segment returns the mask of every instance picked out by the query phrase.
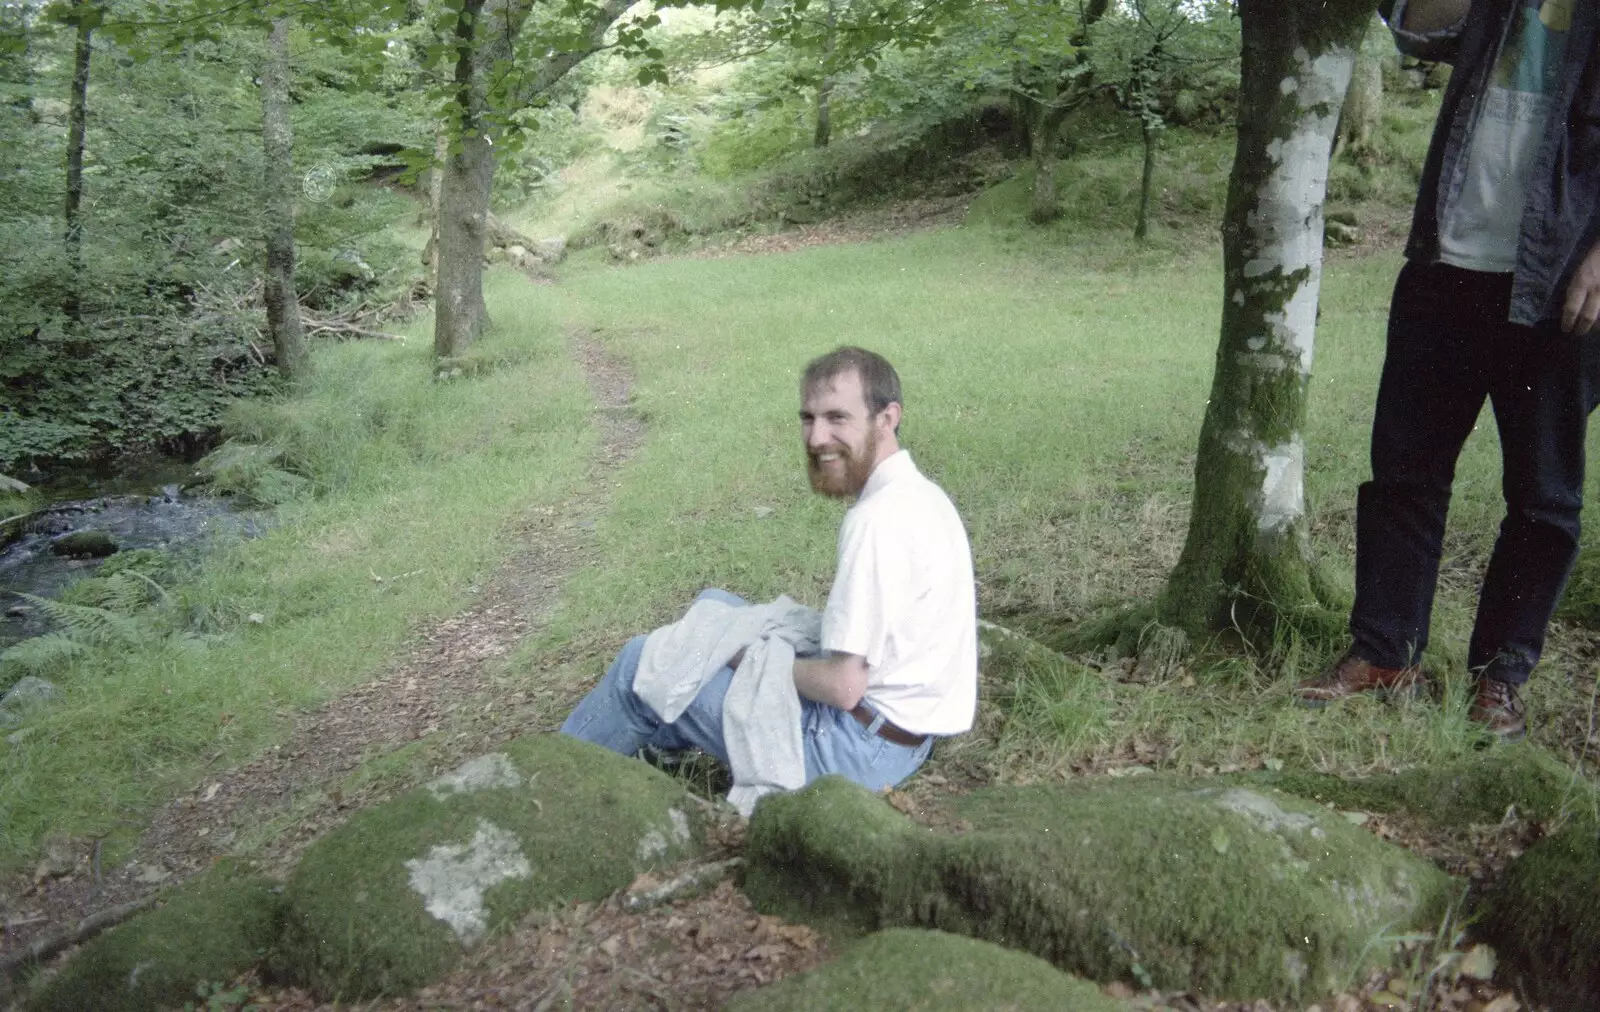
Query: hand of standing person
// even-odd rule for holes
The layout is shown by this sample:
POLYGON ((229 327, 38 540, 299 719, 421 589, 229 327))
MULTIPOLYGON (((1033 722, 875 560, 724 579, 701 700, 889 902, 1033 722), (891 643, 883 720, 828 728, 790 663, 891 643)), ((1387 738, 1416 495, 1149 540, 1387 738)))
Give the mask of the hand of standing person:
POLYGON ((1584 258, 1568 283, 1562 318, 1562 330, 1577 336, 1582 336, 1593 332, 1600 317, 1600 243, 1597 243, 1584 258))

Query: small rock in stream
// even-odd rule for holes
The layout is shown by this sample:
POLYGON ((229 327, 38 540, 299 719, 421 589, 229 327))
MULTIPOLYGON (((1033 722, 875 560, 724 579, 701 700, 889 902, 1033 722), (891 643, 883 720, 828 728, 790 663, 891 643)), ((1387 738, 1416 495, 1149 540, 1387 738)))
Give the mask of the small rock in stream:
POLYGON ((51 545, 51 550, 54 554, 75 558, 102 558, 116 553, 119 549, 116 541, 104 531, 85 530, 70 533, 56 539, 51 545))

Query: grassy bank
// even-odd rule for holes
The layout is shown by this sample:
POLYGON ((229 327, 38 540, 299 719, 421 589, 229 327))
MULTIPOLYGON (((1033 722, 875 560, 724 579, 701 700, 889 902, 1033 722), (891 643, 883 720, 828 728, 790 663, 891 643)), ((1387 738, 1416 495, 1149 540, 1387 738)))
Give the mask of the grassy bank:
POLYGON ((418 622, 459 611, 510 550, 507 521, 558 502, 573 489, 595 444, 590 398, 563 331, 527 280, 510 272, 491 276, 488 289, 499 325, 480 350, 497 367, 473 381, 433 382, 426 319, 413 322, 408 344, 354 343, 321 347, 308 388, 293 400, 244 406, 234 421, 241 433, 282 450, 285 462, 319 491, 284 504, 266 536, 216 550, 139 642, 94 651, 53 675, 65 698, 31 717, 23 742, 0 748, 0 869, 24 863, 46 836, 109 837, 113 845, 133 838, 151 809, 213 767, 224 768, 281 738, 295 714, 373 676, 396 655, 418 622))

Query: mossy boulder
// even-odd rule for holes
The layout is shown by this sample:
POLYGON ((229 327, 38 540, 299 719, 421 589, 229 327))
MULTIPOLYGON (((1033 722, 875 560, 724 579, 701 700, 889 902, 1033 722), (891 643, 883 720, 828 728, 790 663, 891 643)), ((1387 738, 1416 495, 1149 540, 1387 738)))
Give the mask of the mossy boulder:
POLYGON ((985 939, 1038 955, 1067 971, 1101 982, 1117 980, 1231 998, 1292 999, 1331 992, 1386 954, 1381 938, 1432 926, 1458 891, 1453 879, 1403 850, 1378 840, 1324 807, 1266 788, 1170 783, 990 788, 951 802, 951 817, 974 828, 953 834, 920 827, 868 792, 839 778, 824 778, 802 791, 762 800, 747 834, 746 890, 760 909, 872 930, 892 926, 930 927, 985 939))
POLYGON ((630 883, 638 873, 694 853, 701 832, 688 796, 679 783, 643 763, 565 736, 548 734, 519 739, 419 789, 359 813, 306 851, 289 881, 281 970, 329 997, 350 999, 406 992, 444 975, 467 948, 533 910, 573 901, 599 899, 630 883))
POLYGON ((174 892, 161 906, 138 916, 92 940, 27 1000, 29 1012, 134 1012, 175 1007, 195 998, 199 984, 227 982, 260 961, 274 942, 282 907, 281 887, 233 862, 221 863, 174 892))
POLYGON ((101 558, 115 554, 118 550, 118 546, 114 539, 106 532, 94 530, 72 532, 56 539, 51 544, 51 550, 54 554, 74 558, 101 558))
POLYGON ((843 955, 822 967, 737 996, 726 1006, 727 1012, 851 1012, 867 1008, 883 1012, 919 1012, 936 1009, 942 1012, 1118 1012, 1128 1005, 1104 996, 1095 984, 1067 975, 1037 957, 978 940, 937 931, 892 929, 870 935, 850 948, 843 955))
POLYGON ((1595 790, 1547 752, 1529 743, 1503 745, 1388 775, 1353 778, 1299 771, 1241 774, 1231 779, 1236 783, 1274 787, 1304 798, 1331 803, 1343 808, 1385 812, 1401 811, 1444 827, 1500 822, 1510 808, 1527 818, 1550 819, 1579 795, 1593 800, 1595 790))
POLYGON ((1481 912, 1480 930, 1536 1002, 1567 1012, 1600 1012, 1600 831, 1587 818, 1546 838, 1513 862, 1489 896, 1481 912))

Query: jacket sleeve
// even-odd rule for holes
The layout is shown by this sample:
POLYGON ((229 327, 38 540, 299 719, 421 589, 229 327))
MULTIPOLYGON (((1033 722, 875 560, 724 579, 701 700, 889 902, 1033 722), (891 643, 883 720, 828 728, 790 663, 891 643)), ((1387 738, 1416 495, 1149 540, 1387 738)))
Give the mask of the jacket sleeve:
POLYGON ((1467 17, 1450 26, 1429 33, 1417 33, 1406 30, 1404 26, 1405 16, 1410 0, 1382 0, 1379 5, 1379 13, 1394 36, 1397 48, 1403 54, 1431 62, 1453 63, 1456 58, 1467 17))

